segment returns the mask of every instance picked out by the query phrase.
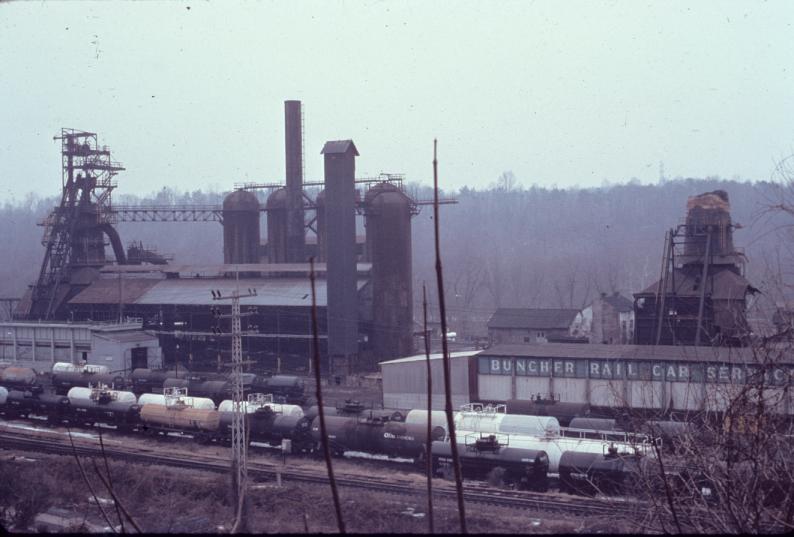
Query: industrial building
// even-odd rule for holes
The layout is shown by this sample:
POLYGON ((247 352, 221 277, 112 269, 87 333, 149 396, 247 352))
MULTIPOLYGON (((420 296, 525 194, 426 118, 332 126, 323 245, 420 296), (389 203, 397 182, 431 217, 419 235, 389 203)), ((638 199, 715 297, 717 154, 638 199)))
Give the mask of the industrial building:
POLYGON ((745 255, 733 245, 733 231, 728 194, 722 190, 689 197, 687 204, 686 222, 666 234, 661 279, 634 295, 635 329, 635 343, 642 345, 723 345, 739 346, 746 344, 750 334, 746 316, 748 295, 758 292, 744 277, 745 255))
POLYGON ((62 199, 44 223, 44 257, 39 275, 15 309, 16 320, 68 321, 105 321, 138 318, 160 338, 166 364, 186 361, 197 369, 221 367, 228 344, 218 332, 222 328, 214 317, 211 290, 256 289, 257 295, 241 302, 248 310, 244 350, 260 369, 306 369, 311 341, 309 259, 314 258, 323 369, 343 376, 354 371, 374 369, 382 359, 408 355, 413 351, 413 313, 411 219, 426 202, 414 200, 404 192, 402 175, 384 174, 374 178, 355 178, 355 159, 360 154, 352 140, 328 141, 321 150, 325 172, 323 181, 305 181, 303 169, 303 115, 300 101, 285 101, 286 181, 238 184, 219 207, 193 206, 122 206, 111 204, 116 175, 125 168, 111 158, 110 149, 99 144, 96 133, 62 129, 62 199), (126 252, 113 224, 123 221, 217 221, 223 225, 223 264, 210 266, 168 265, 166 259, 134 242, 126 252), (356 217, 362 217, 366 234, 363 239, 356 238, 356 217), (255 192, 269 189, 266 203, 261 204, 255 192), (305 188, 323 188, 312 200, 305 188), (105 237, 113 249, 113 257, 106 257, 105 237), (263 211, 266 215, 266 233, 261 230, 263 211))
MULTIPOLYGON (((505 403, 510 400, 533 400, 537 398, 602 407, 661 412, 694 412, 706 410, 719 411, 761 369, 759 352, 746 348, 721 347, 614 345, 590 345, 550 343, 543 345, 499 345, 480 351, 451 353, 452 400, 455 407, 471 402, 505 403)), ((427 406, 425 354, 381 363, 384 406, 391 408, 421 408, 427 406)), ((794 356, 774 351, 776 363, 763 370, 770 401, 778 401, 779 412, 794 414, 794 396, 788 388, 794 375, 794 356)), ((444 409, 443 372, 441 354, 431 355, 433 387, 433 409, 444 409)))
POLYGON ((580 332, 583 321, 582 311, 575 309, 514 308, 498 308, 487 323, 488 328, 489 340, 491 344, 523 343, 527 344, 570 341, 587 342, 580 332))
POLYGON ((111 323, 55 323, 33 322, 1 322, 0 327, 0 361, 34 369, 40 372, 49 371, 55 362, 87 363, 107 366, 110 371, 128 371, 135 368, 157 368, 162 366, 162 354, 156 334, 142 330, 141 322, 111 323))

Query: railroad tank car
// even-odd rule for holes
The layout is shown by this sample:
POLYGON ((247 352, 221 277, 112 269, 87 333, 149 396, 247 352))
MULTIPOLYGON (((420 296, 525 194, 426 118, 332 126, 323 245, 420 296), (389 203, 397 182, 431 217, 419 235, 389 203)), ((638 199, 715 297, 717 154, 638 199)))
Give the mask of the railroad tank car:
POLYGON ((557 418, 561 426, 569 426, 570 421, 576 417, 584 417, 589 416, 591 412, 590 405, 584 404, 563 402, 547 399, 538 398, 533 400, 511 399, 506 401, 507 412, 510 414, 521 414, 539 416, 549 416, 557 418))
MULTIPOLYGON (((243 409, 246 413, 251 414, 256 412, 261 408, 269 408, 277 414, 286 415, 292 415, 298 417, 304 417, 304 410, 299 405, 293 405, 277 403, 250 404, 246 401, 242 401, 242 405, 243 409)), ((233 400, 223 400, 218 406, 218 410, 222 412, 233 412, 233 400)))
POLYGON ((142 393, 138 398, 137 402, 141 407, 145 404, 156 404, 165 406, 166 402, 165 396, 161 394, 149 393, 142 393))
POLYGON ((123 401, 113 400, 109 401, 86 399, 71 399, 69 421, 73 423, 77 423, 92 426, 97 422, 114 426, 123 431, 129 431, 135 428, 139 423, 140 406, 134 401, 127 400, 123 401))
POLYGON ((181 369, 177 371, 173 370, 154 370, 146 368, 136 368, 130 373, 130 377, 131 388, 136 394, 156 392, 162 392, 163 385, 166 379, 171 378, 184 378, 190 374, 188 371, 181 369))
MULTIPOLYGON (((401 421, 383 420, 378 417, 371 418, 361 417, 326 416, 325 420, 331 449, 334 454, 340 455, 347 451, 353 451, 384 454, 391 456, 401 456, 413 458, 424 457, 427 435, 426 425, 408 424, 401 421)), ((311 425, 311 434, 318 447, 321 441, 320 420, 319 416, 314 418, 311 425)), ((446 431, 440 427, 434 427, 430 433, 434 440, 444 438, 446 431)))
POLYGON ((568 428, 583 429, 608 432, 609 431, 624 431, 617 423, 616 419, 599 418, 589 417, 575 417, 570 422, 568 428))
POLYGON ((90 385, 95 386, 99 384, 103 384, 109 387, 122 390, 126 387, 127 382, 124 376, 115 374, 111 374, 79 372, 68 372, 53 373, 51 380, 52 385, 58 395, 66 395, 71 388, 76 387, 87 387, 90 385))
POLYGON ((74 387, 68 391, 67 396, 72 404, 76 401, 89 401, 96 400, 109 402, 114 401, 126 403, 137 403, 137 399, 134 393, 126 391, 122 391, 109 389, 100 391, 95 389, 80 387, 74 387))
MULTIPOLYGON (((357 416, 368 410, 369 410, 366 405, 356 400, 348 399, 343 402, 338 403, 334 406, 324 405, 324 414, 327 416, 335 415, 342 416, 357 416)), ((304 414, 311 419, 313 419, 319 415, 319 409, 318 405, 311 405, 304 414)))
MULTIPOLYGON (((500 479, 506 484, 515 486, 520 488, 545 492, 548 488, 549 459, 544 451, 499 445, 494 435, 489 435, 458 451, 463 478, 481 480, 496 476, 495 472, 501 471, 500 479)), ((435 475, 452 476, 452 451, 450 442, 432 442, 432 470, 435 475)))
POLYGON ((37 392, 41 390, 37 373, 34 369, 26 367, 9 366, 0 372, 0 383, 7 388, 25 390, 37 392))
POLYGON ((640 428, 643 433, 647 434, 653 438, 660 438, 662 441, 662 448, 670 452, 675 452, 680 448, 682 443, 686 443, 694 438, 698 441, 704 440, 692 423, 686 422, 649 420, 643 424, 640 428))
MULTIPOLYGON (((617 449, 619 454, 650 453, 650 446, 644 444, 587 438, 558 436, 559 437, 540 437, 514 434, 508 436, 507 444, 511 447, 521 447, 546 452, 549 459, 549 472, 557 474, 562 454, 567 451, 590 453, 601 455, 605 454, 611 446, 617 449)), ((457 430, 456 435, 457 442, 465 448, 465 438, 470 437, 475 437, 482 434, 478 431, 457 430)))
POLYGON ((195 433, 199 440, 207 440, 216 435, 219 427, 220 413, 216 410, 187 407, 182 405, 166 406, 151 404, 145 404, 140 409, 140 420, 146 432, 165 432, 170 431, 195 433))
POLYGON ((276 402, 285 402, 290 404, 303 405, 306 403, 305 388, 304 380, 299 377, 290 375, 274 375, 269 377, 258 376, 251 385, 251 391, 254 392, 272 394, 276 402))
POLYGON ((186 388, 189 395, 211 399, 217 404, 231 396, 232 390, 231 382, 220 380, 209 380, 193 378, 194 379, 166 378, 162 386, 164 390, 170 388, 186 388))
MULTIPOLYGON (((424 460, 427 442, 427 426, 419 424, 409 424, 399 421, 388 421, 383 424, 378 451, 392 457, 407 457, 424 460)), ((442 441, 446 435, 446 430, 439 426, 431 426, 431 441, 442 441)))
MULTIPOLYGON (((428 419, 428 411, 420 409, 411 409, 406 415, 404 420, 406 424, 422 425, 426 427, 428 419)), ((430 419, 433 427, 442 427, 446 432, 447 428, 447 421, 446 412, 434 410, 430 414, 430 419)))
MULTIPOLYGON (((250 441, 264 443, 274 446, 279 446, 285 438, 292 441, 292 450, 299 453, 310 451, 313 446, 310 430, 311 424, 310 420, 302 416, 276 414, 268 409, 262 409, 254 413, 247 415, 247 423, 250 441)), ((222 440, 230 441, 232 433, 233 412, 219 411, 220 417, 218 435, 222 440)))
POLYGON ((633 455, 620 455, 613 451, 604 454, 567 451, 561 455, 559 466, 559 475, 560 491, 585 495, 606 494, 615 494, 620 495, 635 492, 642 470, 640 457, 633 455))
POLYGON ((546 416, 514 415, 496 412, 496 413, 463 411, 455 414, 455 425, 456 429, 489 433, 518 434, 532 436, 558 436, 560 432, 560 425, 557 418, 546 416))
POLYGON ((9 420, 18 417, 28 418, 32 415, 46 417, 48 421, 55 423, 60 423, 68 418, 70 409, 70 403, 68 397, 49 394, 33 393, 27 391, 13 390, 9 390, 6 399, 6 404, 2 409, 5 415, 9 420))
POLYGON ((108 367, 103 365, 87 364, 79 365, 68 362, 57 362, 53 364, 51 372, 54 374, 69 372, 107 374, 110 372, 108 367))

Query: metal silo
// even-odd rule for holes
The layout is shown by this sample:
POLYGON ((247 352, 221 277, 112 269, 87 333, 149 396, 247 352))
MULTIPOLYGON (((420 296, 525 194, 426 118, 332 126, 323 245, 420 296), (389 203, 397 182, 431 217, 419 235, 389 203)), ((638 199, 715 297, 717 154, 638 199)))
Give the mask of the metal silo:
POLYGON ((260 237, 260 206, 257 198, 253 193, 242 190, 236 190, 224 198, 223 209, 224 259, 224 263, 259 263, 258 253, 260 237))
POLYGON ((366 197, 366 213, 367 255, 372 265, 373 320, 372 343, 377 361, 411 355, 413 351, 412 259, 411 238, 411 200, 396 186, 387 183, 383 183, 371 188, 366 197))
POLYGON ((271 193, 266 203, 267 215, 268 257, 268 263, 286 263, 287 259, 288 229, 287 225, 288 215, 287 207, 288 203, 288 194, 286 188, 279 188, 271 193))

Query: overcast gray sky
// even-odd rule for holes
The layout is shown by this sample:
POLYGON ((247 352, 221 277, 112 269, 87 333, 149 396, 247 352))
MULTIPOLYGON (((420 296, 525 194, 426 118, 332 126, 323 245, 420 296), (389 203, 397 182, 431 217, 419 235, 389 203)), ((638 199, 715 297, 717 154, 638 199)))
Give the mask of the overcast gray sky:
POLYGON ((504 170, 512 170, 522 185, 599 186, 604 180, 656 182, 662 160, 666 176, 769 178, 775 161, 794 152, 794 2, 633 2, 361 2, 345 1, 250 3, 216 2, 13 2, 0 4, 0 192, 3 199, 20 199, 30 191, 53 196, 60 187, 58 143, 51 139, 64 126, 97 132, 128 170, 119 176, 120 192, 145 194, 166 185, 186 190, 211 187, 227 190, 237 181, 281 181, 284 174, 284 99, 304 101, 307 179, 323 179, 320 150, 326 139, 352 138, 359 149, 358 176, 402 171, 410 181, 431 182, 432 139, 438 137, 441 187, 488 187, 504 170))

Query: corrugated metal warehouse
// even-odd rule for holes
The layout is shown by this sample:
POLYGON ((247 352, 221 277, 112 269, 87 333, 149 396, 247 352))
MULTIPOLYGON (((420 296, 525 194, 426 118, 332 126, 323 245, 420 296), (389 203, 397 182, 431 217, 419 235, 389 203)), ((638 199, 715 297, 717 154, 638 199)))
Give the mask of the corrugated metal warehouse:
MULTIPOLYGON (((253 313, 243 320, 243 330, 257 328, 257 333, 245 338, 244 349, 246 354, 261 361, 272 355, 271 363, 262 364, 275 369, 276 356, 295 355, 310 356, 311 326, 311 286, 306 265, 231 264, 199 266, 152 266, 130 270, 111 266, 102 268, 100 276, 68 302, 74 319, 83 321, 114 320, 121 315, 142 319, 145 328, 158 332, 168 362, 177 356, 185 365, 216 366, 229 347, 229 339, 212 332, 219 325, 223 333, 230 334, 229 319, 218 321, 212 310, 217 307, 227 313, 230 306, 213 300, 211 291, 219 291, 226 297, 236 290, 256 289, 257 295, 239 299, 243 311, 253 313), (237 273, 245 275, 238 280, 237 273)), ((371 319, 371 294, 368 277, 372 265, 361 262, 357 268, 357 280, 359 331, 367 336, 367 321, 371 319)), ((317 264, 316 269, 318 276, 315 284, 321 353, 325 353, 327 338, 326 318, 327 298, 327 283, 324 264, 317 264)), ((308 366, 305 360, 290 366, 308 366)))
MULTIPOLYGON (((686 346, 590 345, 549 343, 544 345, 500 345, 485 350, 452 354, 452 390, 454 407, 470 402, 505 402, 511 399, 530 400, 538 396, 599 407, 628 407, 636 409, 674 411, 722 410, 729 398, 739 390, 751 376, 759 374, 761 354, 749 348, 717 348, 686 346)), ((426 367, 424 355, 381 362, 384 406, 392 408, 413 408, 426 406, 426 367)), ((768 357, 776 364, 763 369, 770 398, 779 401, 780 412, 794 413, 794 396, 788 388, 794 378, 794 360, 791 355, 781 356, 773 349, 768 357)), ((434 408, 443 409, 443 376, 440 355, 431 355, 434 390, 434 408)))

